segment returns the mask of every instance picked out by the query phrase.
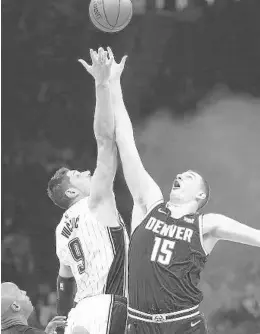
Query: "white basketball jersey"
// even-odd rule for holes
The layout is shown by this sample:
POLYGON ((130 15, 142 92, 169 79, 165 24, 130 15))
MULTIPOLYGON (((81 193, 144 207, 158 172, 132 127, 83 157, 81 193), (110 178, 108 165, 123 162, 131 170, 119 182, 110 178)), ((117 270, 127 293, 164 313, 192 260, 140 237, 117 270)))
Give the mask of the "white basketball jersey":
POLYGON ((80 301, 69 313, 67 321, 67 325, 65 328, 65 334, 72 334, 75 327, 79 326, 83 328, 82 333, 97 334, 108 334, 109 330, 111 318, 111 313, 113 306, 113 295, 98 295, 96 296, 90 297, 80 301))
POLYGON ((84 198, 75 204, 65 212, 56 230, 56 253, 61 263, 70 267, 77 284, 77 291, 75 301, 77 302, 84 298, 104 293, 112 293, 122 295, 126 294, 127 265, 126 260, 127 256, 128 236, 122 221, 119 215, 118 222, 119 227, 107 227, 98 222, 88 209, 88 199, 84 198))

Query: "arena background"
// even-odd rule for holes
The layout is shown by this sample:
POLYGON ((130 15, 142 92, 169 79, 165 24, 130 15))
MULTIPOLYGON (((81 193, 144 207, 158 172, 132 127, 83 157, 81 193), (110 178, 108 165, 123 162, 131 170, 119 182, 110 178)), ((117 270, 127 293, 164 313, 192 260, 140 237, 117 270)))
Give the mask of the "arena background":
MULTIPOLYGON (((212 199, 205 210, 227 214, 256 228, 260 226, 260 41, 260 0, 190 0, 148 1, 134 0, 135 14, 129 26, 122 33, 109 35, 97 31, 90 23, 88 17, 88 0, 2 0, 2 234, 2 281, 13 281, 28 292, 37 308, 31 322, 44 327, 55 312, 55 288, 58 262, 55 253, 55 228, 63 212, 51 203, 46 194, 47 181, 55 170, 63 165, 79 169, 95 168, 96 148, 93 136, 94 88, 92 79, 75 60, 81 57, 89 60, 88 49, 111 45, 118 60, 125 54, 129 55, 122 82, 126 104, 134 124, 138 147, 145 165, 167 196, 175 174, 190 168, 198 169, 208 180, 212 190, 212 199)), ((260 262, 259 249, 223 242, 218 244, 210 258, 202 280, 202 286, 205 296, 202 309, 208 317, 211 333, 240 334, 255 334, 260 332, 260 262)), ((128 225, 132 203, 120 169, 115 184, 118 206, 128 225)))

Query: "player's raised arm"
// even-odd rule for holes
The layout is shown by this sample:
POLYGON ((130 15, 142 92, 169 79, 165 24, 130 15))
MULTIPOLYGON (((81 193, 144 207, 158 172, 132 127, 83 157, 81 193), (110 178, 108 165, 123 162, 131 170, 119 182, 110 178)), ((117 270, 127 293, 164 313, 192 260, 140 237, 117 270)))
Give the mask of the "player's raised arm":
POLYGON ((107 58, 107 52, 102 49, 104 48, 99 48, 98 53, 92 50, 90 52, 92 63, 91 67, 83 60, 79 60, 85 68, 95 79, 96 95, 96 104, 94 120, 94 132, 97 144, 97 150, 98 152, 96 168, 91 181, 91 186, 89 202, 89 208, 94 207, 105 198, 113 198, 113 183, 115 176, 117 165, 117 151, 115 141, 114 129, 115 127, 113 110, 112 112, 111 99, 109 85, 109 79, 111 71, 112 59, 107 58))
POLYGON ((224 215, 210 213, 212 214, 205 214, 203 217, 203 229, 204 233, 209 232, 211 236, 219 240, 227 240, 244 244, 260 247, 260 230, 255 229, 248 226, 228 217, 224 215))
MULTIPOLYGON (((157 202, 161 201, 163 197, 160 188, 145 169, 138 152, 135 142, 132 125, 124 103, 120 80, 120 77, 123 70, 126 59, 126 57, 124 57, 119 65, 113 60, 111 78, 111 87, 112 103, 115 115, 116 127, 116 140, 122 162, 124 175, 128 186, 135 203, 142 206, 144 210, 144 213, 153 205, 157 202)), ((113 57, 112 50, 108 48, 109 56, 113 57)))

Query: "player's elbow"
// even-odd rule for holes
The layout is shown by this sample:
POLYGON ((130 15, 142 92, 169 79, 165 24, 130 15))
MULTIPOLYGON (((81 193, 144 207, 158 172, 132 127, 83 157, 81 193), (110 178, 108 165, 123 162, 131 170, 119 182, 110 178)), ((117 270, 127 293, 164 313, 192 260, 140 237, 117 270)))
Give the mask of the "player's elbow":
POLYGON ((115 138, 113 133, 107 132, 108 133, 99 134, 95 134, 95 136, 98 147, 104 147, 111 146, 113 143, 115 138))

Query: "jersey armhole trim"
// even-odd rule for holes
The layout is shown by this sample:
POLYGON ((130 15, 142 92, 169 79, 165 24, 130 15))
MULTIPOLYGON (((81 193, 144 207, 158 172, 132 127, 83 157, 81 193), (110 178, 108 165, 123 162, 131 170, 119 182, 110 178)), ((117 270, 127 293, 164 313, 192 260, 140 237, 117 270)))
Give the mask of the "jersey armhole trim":
POLYGON ((161 199, 155 202, 155 203, 151 205, 147 212, 144 216, 140 221, 138 225, 135 226, 134 230, 131 231, 131 236, 133 235, 136 230, 140 225, 147 217, 152 211, 154 208, 160 204, 162 204, 164 201, 164 199, 161 199))
POLYGON ((210 255, 209 254, 206 250, 204 246, 203 235, 203 214, 199 216, 199 230, 200 240, 201 246, 206 256, 210 255))
POLYGON ((164 199, 161 199, 157 201, 152 205, 150 206, 146 214, 143 219, 143 220, 147 218, 147 217, 155 208, 157 206, 160 204, 162 204, 164 201, 164 199))

